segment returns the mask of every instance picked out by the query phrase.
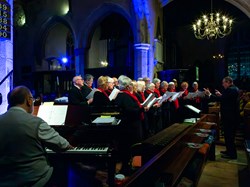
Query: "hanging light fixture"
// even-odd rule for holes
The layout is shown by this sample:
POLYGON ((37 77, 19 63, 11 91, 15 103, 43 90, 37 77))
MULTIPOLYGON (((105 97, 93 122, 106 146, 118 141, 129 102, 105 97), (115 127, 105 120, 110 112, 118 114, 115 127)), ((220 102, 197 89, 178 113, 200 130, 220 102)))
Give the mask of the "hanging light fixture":
POLYGON ((210 15, 204 15, 193 24, 193 28, 194 34, 197 39, 203 39, 207 38, 208 40, 211 39, 223 38, 225 36, 231 33, 233 20, 224 15, 222 15, 219 13, 214 13, 213 10, 213 0, 211 0, 211 10, 210 15))

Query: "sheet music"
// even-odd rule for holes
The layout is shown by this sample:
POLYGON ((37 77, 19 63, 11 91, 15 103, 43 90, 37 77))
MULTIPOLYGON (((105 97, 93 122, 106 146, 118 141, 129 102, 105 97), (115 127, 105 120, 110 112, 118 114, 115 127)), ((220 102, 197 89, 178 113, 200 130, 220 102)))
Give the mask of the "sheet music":
POLYGON ((150 102, 151 101, 155 98, 155 95, 152 93, 150 93, 148 97, 146 99, 141 105, 144 107, 148 106, 148 105, 150 102))
POLYGON ((115 117, 98 117, 93 121, 91 122, 94 123, 105 123, 103 124, 107 123, 110 124, 108 123, 112 123, 116 120, 115 117))
POLYGON ((45 102, 44 101, 43 106, 53 106, 54 104, 54 102, 45 102))
POLYGON ((54 106, 41 105, 39 108, 37 116, 41 118, 50 125, 63 125, 65 122, 67 110, 68 106, 66 105, 52 105, 54 106))
POLYGON ((189 92, 187 96, 184 98, 188 99, 192 99, 196 97, 204 97, 205 95, 205 93, 200 91, 196 92, 189 92))
POLYGON ((159 104, 161 104, 165 101, 167 100, 177 92, 172 92, 166 91, 164 95, 162 97, 159 102, 159 104))
POLYGON ((186 107, 195 112, 199 114, 199 113, 202 111, 197 108, 191 105, 185 105, 186 107))
POLYGON ((120 91, 120 90, 114 87, 114 88, 109 96, 110 101, 114 100, 120 91))
POLYGON ((93 88, 91 92, 86 96, 86 99, 90 99, 93 98, 94 94, 96 90, 96 88, 93 88))
POLYGON ((149 107, 149 108, 153 105, 162 98, 160 96, 159 98, 155 98, 148 103, 147 107, 149 107))
POLYGON ((174 101, 181 96, 184 92, 184 91, 180 92, 174 92, 174 94, 171 98, 170 101, 174 101))

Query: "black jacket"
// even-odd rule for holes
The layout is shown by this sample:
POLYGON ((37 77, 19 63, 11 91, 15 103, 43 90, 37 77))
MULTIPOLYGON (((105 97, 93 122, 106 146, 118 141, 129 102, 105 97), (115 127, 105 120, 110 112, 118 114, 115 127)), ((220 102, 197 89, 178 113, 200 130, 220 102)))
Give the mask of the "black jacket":
POLYGON ((79 90, 76 86, 72 86, 72 87, 69 91, 68 96, 69 104, 76 105, 86 105, 88 104, 86 99, 80 89, 79 90))

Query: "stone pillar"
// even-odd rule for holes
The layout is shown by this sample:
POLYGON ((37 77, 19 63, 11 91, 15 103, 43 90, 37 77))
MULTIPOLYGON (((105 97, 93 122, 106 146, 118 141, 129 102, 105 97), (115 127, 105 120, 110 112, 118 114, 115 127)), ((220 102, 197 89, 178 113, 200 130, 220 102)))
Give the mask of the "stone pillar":
POLYGON ((150 44, 146 43, 137 43, 139 44, 134 44, 135 50, 134 52, 135 56, 134 66, 135 68, 134 75, 134 79, 136 79, 136 80, 140 77, 151 77, 150 73, 149 58, 149 52, 150 44))
MULTIPOLYGON (((10 29, 11 39, 9 40, 0 40, 0 81, 2 81, 6 76, 10 72, 13 70, 13 0, 8 0, 7 2, 10 4, 11 8, 11 25, 10 29)), ((9 91, 13 88, 13 72, 0 86, 0 92, 2 96, 2 104, 0 104, 0 114, 2 114, 6 112, 8 103, 7 102, 7 95, 9 91)))
POLYGON ((81 75, 83 78, 84 74, 84 66, 86 51, 84 48, 79 48, 75 49, 75 70, 76 75, 81 75))

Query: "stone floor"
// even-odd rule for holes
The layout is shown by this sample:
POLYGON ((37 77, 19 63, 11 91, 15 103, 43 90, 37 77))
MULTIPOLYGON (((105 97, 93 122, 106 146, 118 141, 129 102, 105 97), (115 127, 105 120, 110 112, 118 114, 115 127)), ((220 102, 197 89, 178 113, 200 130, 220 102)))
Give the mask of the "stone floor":
POLYGON ((247 171, 247 161, 246 154, 243 148, 243 146, 237 146, 237 156, 238 156, 237 160, 230 160, 221 158, 221 156, 220 151, 225 150, 225 146, 221 145, 216 145, 216 161, 208 161, 205 166, 202 174, 199 181, 198 186, 199 187, 250 187, 250 173, 248 169, 247 171))

